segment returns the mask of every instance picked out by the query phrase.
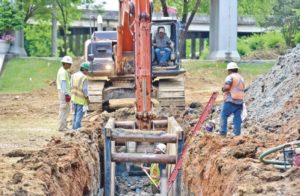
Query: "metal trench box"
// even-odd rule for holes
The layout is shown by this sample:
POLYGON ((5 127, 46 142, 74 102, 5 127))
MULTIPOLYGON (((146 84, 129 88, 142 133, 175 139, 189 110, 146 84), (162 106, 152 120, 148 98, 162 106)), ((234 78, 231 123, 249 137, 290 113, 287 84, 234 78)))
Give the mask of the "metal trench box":
MULTIPOLYGON (((167 177, 171 173, 182 152, 184 144, 184 135, 183 130, 173 116, 163 120, 152 120, 152 130, 137 130, 135 121, 117 121, 112 118, 108 121, 104 129, 104 196, 114 196, 115 194, 116 169, 119 164, 125 164, 158 163, 163 163, 167 164, 166 170, 167 172, 167 177), (167 145, 167 154, 153 154, 154 146, 158 143, 163 143, 167 145), (121 147, 126 148, 125 152, 117 153, 116 148, 121 147)), ((169 194, 170 195, 180 195, 181 189, 181 171, 169 194)))

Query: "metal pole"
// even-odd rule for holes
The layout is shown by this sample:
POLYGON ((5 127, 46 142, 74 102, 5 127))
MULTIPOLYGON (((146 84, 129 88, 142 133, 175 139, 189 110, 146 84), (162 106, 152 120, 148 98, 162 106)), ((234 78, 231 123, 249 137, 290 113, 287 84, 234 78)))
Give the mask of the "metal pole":
POLYGON ((110 129, 105 128, 104 130, 105 136, 105 140, 104 157, 104 175, 105 179, 104 186, 104 195, 106 196, 110 196, 111 192, 111 157, 111 144, 110 133, 110 129))
POLYGON ((161 183, 160 182, 161 188, 160 187, 161 192, 161 196, 167 196, 167 180, 168 182, 167 178, 166 171, 165 168, 162 172, 161 183))

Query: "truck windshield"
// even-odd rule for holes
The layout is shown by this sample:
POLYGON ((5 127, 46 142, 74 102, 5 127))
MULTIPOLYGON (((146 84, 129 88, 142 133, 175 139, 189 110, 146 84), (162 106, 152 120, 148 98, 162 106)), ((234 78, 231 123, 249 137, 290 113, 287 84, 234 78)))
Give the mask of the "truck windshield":
POLYGON ((116 31, 104 32, 106 31, 102 31, 98 32, 94 32, 95 40, 117 40, 117 33, 116 31))
POLYGON ((102 43, 93 42, 95 43, 90 43, 88 47, 88 54, 94 54, 94 57, 97 58, 108 58, 112 57, 112 46, 111 42, 107 43, 101 42, 102 43))

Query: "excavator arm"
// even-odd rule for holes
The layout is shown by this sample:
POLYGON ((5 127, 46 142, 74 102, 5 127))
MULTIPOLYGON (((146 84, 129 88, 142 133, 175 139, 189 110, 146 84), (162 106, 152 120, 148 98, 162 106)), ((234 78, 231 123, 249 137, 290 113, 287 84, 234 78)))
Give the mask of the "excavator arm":
POLYGON ((152 81, 151 74, 151 25, 151 4, 150 0, 120 0, 119 24, 117 31, 118 35, 117 50, 117 72, 121 74, 124 68, 123 52, 134 51, 135 79, 136 112, 137 124, 139 129, 151 129, 151 120, 155 117, 152 111, 151 94, 152 81))

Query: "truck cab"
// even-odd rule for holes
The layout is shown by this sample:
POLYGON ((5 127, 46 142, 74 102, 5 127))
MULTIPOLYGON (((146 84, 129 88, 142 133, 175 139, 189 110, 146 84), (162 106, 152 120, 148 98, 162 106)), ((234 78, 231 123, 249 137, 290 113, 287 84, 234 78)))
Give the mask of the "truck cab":
POLYGON ((97 31, 92 34, 91 39, 87 40, 85 44, 85 49, 84 60, 92 62, 91 70, 91 76, 109 76, 114 74, 114 66, 113 51, 113 47, 117 42, 117 35, 116 31, 97 31))

